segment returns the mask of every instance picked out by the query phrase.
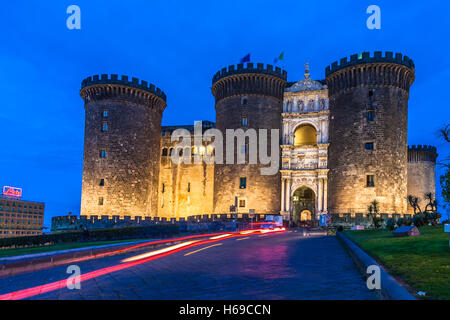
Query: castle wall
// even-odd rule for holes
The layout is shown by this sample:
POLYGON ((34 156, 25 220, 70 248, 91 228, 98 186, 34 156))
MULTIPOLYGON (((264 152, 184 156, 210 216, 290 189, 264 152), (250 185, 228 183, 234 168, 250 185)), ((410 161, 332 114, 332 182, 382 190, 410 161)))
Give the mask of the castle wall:
POLYGON ((85 101, 85 135, 81 211, 81 215, 93 215, 144 216, 157 215, 157 197, 159 174, 159 152, 155 152, 160 146, 162 110, 165 106, 165 97, 161 91, 156 91, 153 87, 145 89, 147 82, 139 84, 136 78, 130 83, 125 77, 120 80, 104 77, 84 80, 83 87, 80 94, 85 101), (101 156, 102 151, 106 152, 106 156, 101 156), (102 127, 107 124, 107 131, 102 127))
MULTIPOLYGON (((237 204, 237 213, 247 214, 253 208, 257 214, 272 214, 281 212, 287 216, 292 209, 291 198, 296 189, 303 186, 309 186, 316 194, 316 212, 321 213, 365 213, 371 201, 378 200, 381 213, 392 214, 412 213, 405 199, 409 193, 422 199, 425 192, 435 192, 435 148, 431 150, 407 150, 407 112, 410 86, 414 79, 414 64, 409 58, 387 52, 385 57, 376 51, 374 58, 367 53, 334 63, 326 69, 327 85, 304 78, 285 91, 286 72, 268 65, 247 63, 222 69, 213 78, 212 92, 216 101, 216 126, 224 135, 224 162, 227 156, 226 129, 279 129, 282 144, 280 154, 280 171, 273 175, 261 175, 261 169, 270 165, 249 164, 248 145, 245 164, 236 164, 237 155, 243 151, 235 143, 233 164, 183 164, 172 163, 169 150, 177 144, 171 141, 170 132, 180 127, 187 128, 192 134, 193 126, 170 126, 161 138, 161 120, 166 98, 162 91, 142 80, 104 76, 84 79, 80 93, 85 102, 86 120, 81 215, 143 218, 150 217, 177 219, 230 212, 230 206, 237 204), (294 146, 295 129, 302 124, 314 125, 317 135, 317 145, 294 146), (374 176, 374 186, 367 186, 367 176, 374 176), (104 159, 99 155, 103 149, 108 153, 104 159), (373 149, 366 149, 366 143, 373 143, 373 149), (242 189, 241 180, 246 177, 246 185, 242 189), (373 119, 369 121, 368 112, 373 112, 373 119), (106 122, 107 130, 101 131, 106 122)), ((206 122, 202 131, 213 127, 214 123, 206 122)), ((267 150, 271 153, 269 136, 267 150)))
POLYGON ((381 57, 381 52, 376 52, 374 59, 365 52, 360 60, 355 54, 348 63, 346 59, 341 60, 341 65, 333 64, 331 69, 327 68, 327 81, 330 97, 330 111, 329 186, 329 212, 334 213, 352 213, 367 212, 367 208, 371 201, 375 200, 379 201, 379 211, 385 213, 406 213, 407 179, 407 115, 409 88, 414 79, 414 65, 409 58, 397 55, 394 59, 391 52, 385 57, 381 57), (374 186, 368 183, 369 176, 373 176, 374 186), (366 149, 366 143, 373 143, 373 149, 366 149), (369 117, 369 112, 373 112, 373 121, 369 117))
POLYGON ((166 149, 168 151, 166 156, 161 156, 160 167, 158 205, 158 216, 169 218, 186 218, 189 216, 211 214, 213 210, 214 170, 214 164, 207 164, 203 161, 199 164, 194 164, 193 157, 191 157, 191 164, 183 164, 185 163, 176 164, 171 160, 169 151, 177 142, 171 142, 170 137, 163 137, 161 144, 161 150, 166 149))

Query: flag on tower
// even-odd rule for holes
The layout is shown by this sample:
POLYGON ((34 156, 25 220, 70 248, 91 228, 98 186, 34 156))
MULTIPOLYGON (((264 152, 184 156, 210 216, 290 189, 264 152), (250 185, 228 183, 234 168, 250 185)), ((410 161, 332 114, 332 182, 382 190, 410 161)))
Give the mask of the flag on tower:
POLYGON ((274 59, 274 63, 276 64, 279 60, 283 60, 284 56, 284 52, 281 52, 281 53, 278 57, 274 59))
POLYGON ((243 57, 240 61, 240 63, 242 63, 249 62, 250 60, 250 54, 247 54, 247 55, 243 57))

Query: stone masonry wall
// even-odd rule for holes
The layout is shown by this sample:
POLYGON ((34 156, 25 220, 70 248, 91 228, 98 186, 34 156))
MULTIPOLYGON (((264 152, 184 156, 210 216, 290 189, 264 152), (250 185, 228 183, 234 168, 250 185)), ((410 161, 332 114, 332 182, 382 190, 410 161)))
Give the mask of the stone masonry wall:
POLYGON ((157 196, 159 173, 161 126, 162 111, 165 106, 165 101, 146 91, 123 86, 107 84, 101 84, 82 88, 81 95, 85 101, 85 118, 84 165, 83 169, 81 215, 136 216, 155 216, 157 212, 157 196), (105 150, 107 154, 105 158, 100 157, 101 150, 105 150), (102 131, 103 122, 107 124, 107 131, 102 131), (108 113, 106 118, 103 113, 106 109, 108 113), (100 185, 103 178, 104 186, 100 185))
MULTIPOLYGON (((224 164, 215 164, 214 177, 214 213, 226 213, 230 211, 230 206, 235 204, 235 196, 239 199, 246 200, 246 206, 242 208, 238 208, 240 212, 249 212, 249 209, 254 209, 256 213, 278 213, 280 210, 281 189, 279 172, 273 175, 261 175, 260 169, 269 165, 255 164, 224 164), (248 186, 244 189, 240 189, 240 177, 246 177, 248 186)), ((225 99, 219 102, 216 106, 216 128, 223 132, 227 129, 234 129, 241 128, 242 116, 246 114, 248 121, 248 128, 261 129, 276 129, 280 130, 281 124, 281 114, 282 102, 276 98, 256 95, 249 95, 247 98, 247 105, 242 105, 241 100, 242 96, 236 96, 225 99)), ((226 136, 224 133, 224 160, 225 162, 227 151, 225 148, 226 136)), ((243 152, 235 145, 234 151, 235 159, 237 152, 243 152)), ((270 152, 270 136, 268 142, 268 152, 270 152)))
MULTIPOLYGON (((394 64, 382 63, 383 57, 376 58, 381 63, 370 63, 358 65, 357 60, 353 60, 355 65, 327 75, 327 82, 330 94, 330 137, 329 160, 330 173, 329 180, 329 213, 354 213, 367 212, 368 205, 374 200, 378 200, 380 212, 404 214, 407 210, 407 115, 409 88, 414 79, 414 69, 394 64), (374 175, 374 187, 367 186, 367 175, 374 175), (368 150, 364 147, 369 141, 374 145, 373 150, 368 150), (374 116, 373 121, 368 120, 368 111, 373 111, 374 116)), ((362 60, 370 61, 365 53, 362 60)))
POLYGON ((192 159, 192 164, 177 164, 173 163, 170 157, 170 150, 177 142, 171 142, 170 137, 163 137, 161 141, 161 148, 167 150, 167 156, 161 156, 160 165, 158 204, 158 216, 168 218, 186 218, 189 216, 211 214, 213 210, 214 170, 214 164, 206 164, 203 160, 201 164, 194 164, 192 159))
MULTIPOLYGON (((431 192, 435 198, 436 194, 435 163, 437 155, 435 147, 426 147, 427 150, 418 150, 414 145, 414 149, 410 148, 408 150, 408 173, 407 194, 414 196, 419 198, 419 205, 422 210, 425 210, 425 205, 429 202, 424 200, 424 194, 431 192)), ((414 212, 413 208, 408 203, 408 213, 413 214, 414 212)))

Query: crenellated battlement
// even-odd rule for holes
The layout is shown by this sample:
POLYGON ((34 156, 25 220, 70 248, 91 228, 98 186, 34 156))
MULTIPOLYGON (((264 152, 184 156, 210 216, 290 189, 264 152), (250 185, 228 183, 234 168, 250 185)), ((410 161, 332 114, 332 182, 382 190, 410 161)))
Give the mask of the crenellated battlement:
POLYGON ((120 80, 118 74, 111 74, 109 77, 106 73, 101 75, 96 75, 87 78, 82 81, 80 93, 81 97, 87 102, 105 99, 117 99, 135 102, 140 104, 157 105, 162 111, 166 105, 166 94, 161 89, 146 81, 132 77, 130 81, 128 76, 122 75, 120 80))
POLYGON ((437 157, 438 156, 436 147, 429 145, 410 145, 412 146, 408 146, 408 162, 419 162, 426 161, 435 162, 437 157))
POLYGON ((222 69, 213 76, 213 84, 211 90, 217 102, 228 97, 243 95, 258 95, 271 96, 281 100, 283 99, 283 95, 286 84, 287 72, 277 67, 274 69, 272 65, 263 66, 265 65, 262 63, 257 63, 256 68, 255 68, 253 63, 247 63, 246 67, 242 64, 238 64, 236 69, 234 65, 222 69))
POLYGON ((362 53, 361 57, 355 54, 350 57, 350 61, 346 58, 341 58, 339 65, 336 61, 326 68, 326 81, 328 86, 330 97, 337 94, 360 86, 373 87, 378 87, 382 86, 389 87, 397 87, 409 93, 410 87, 414 81, 415 77, 415 69, 413 61, 409 58, 398 53, 386 52, 383 56, 381 51, 376 51, 373 57, 367 52, 362 53))
POLYGON ((154 85, 143 80, 139 80, 138 78, 132 77, 130 81, 128 76, 122 75, 120 80, 118 74, 110 74, 112 75, 104 74, 100 75, 96 75, 88 77, 82 81, 81 90, 89 86, 97 85, 102 84, 113 84, 131 87, 143 90, 156 95, 165 101, 166 101, 166 94, 159 88, 154 85))
MULTIPOLYGON (((255 214, 253 218, 250 218, 248 214, 233 215, 234 217, 229 214, 206 214, 202 215, 193 215, 183 218, 150 217, 148 216, 123 216, 115 215, 111 216, 107 215, 97 216, 98 215, 84 216, 58 216, 52 217, 51 228, 51 232, 56 232, 76 230, 82 230, 86 229, 91 230, 113 228, 117 228, 141 226, 147 226, 157 224, 185 224, 198 225, 221 222, 224 223, 230 223, 234 219, 242 223, 245 222, 255 221, 255 222, 264 220, 265 216, 264 214, 255 214)), ((187 228, 183 227, 181 231, 186 231, 196 229, 191 227, 187 228)))
POLYGON ((334 62, 330 65, 326 67, 326 77, 333 73, 348 67, 353 66, 364 64, 377 63, 392 63, 402 65, 412 69, 415 69, 414 61, 407 56, 400 53, 394 53, 389 51, 385 52, 384 57, 382 51, 375 51, 373 56, 370 55, 370 52, 363 52, 360 58, 358 54, 354 54, 350 56, 350 60, 346 57, 339 60, 334 62))
POLYGON ((262 63, 257 63, 255 68, 254 63, 247 63, 246 66, 242 63, 241 64, 233 65, 228 66, 228 68, 223 68, 214 75, 212 81, 213 84, 223 78, 234 75, 245 74, 262 74, 274 76, 284 80, 288 79, 287 78, 287 72, 278 67, 273 68, 273 65, 267 64, 266 66, 262 63))
POLYGON ((433 146, 429 145, 412 145, 408 146, 408 151, 421 151, 432 152, 436 152, 437 150, 437 148, 433 146))

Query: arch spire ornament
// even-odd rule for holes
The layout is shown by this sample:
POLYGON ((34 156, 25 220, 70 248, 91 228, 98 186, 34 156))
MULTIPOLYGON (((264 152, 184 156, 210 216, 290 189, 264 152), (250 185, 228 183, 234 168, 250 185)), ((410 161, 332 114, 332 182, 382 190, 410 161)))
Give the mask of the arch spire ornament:
POLYGON ((307 62, 304 64, 305 70, 305 74, 304 72, 305 79, 308 79, 310 76, 310 71, 309 73, 310 66, 309 62, 307 62))
POLYGON ((307 61, 304 65, 305 68, 304 79, 301 80, 295 83, 291 86, 286 88, 285 91, 288 92, 311 91, 322 90, 327 89, 327 86, 318 81, 312 80, 310 77, 310 65, 307 61))

